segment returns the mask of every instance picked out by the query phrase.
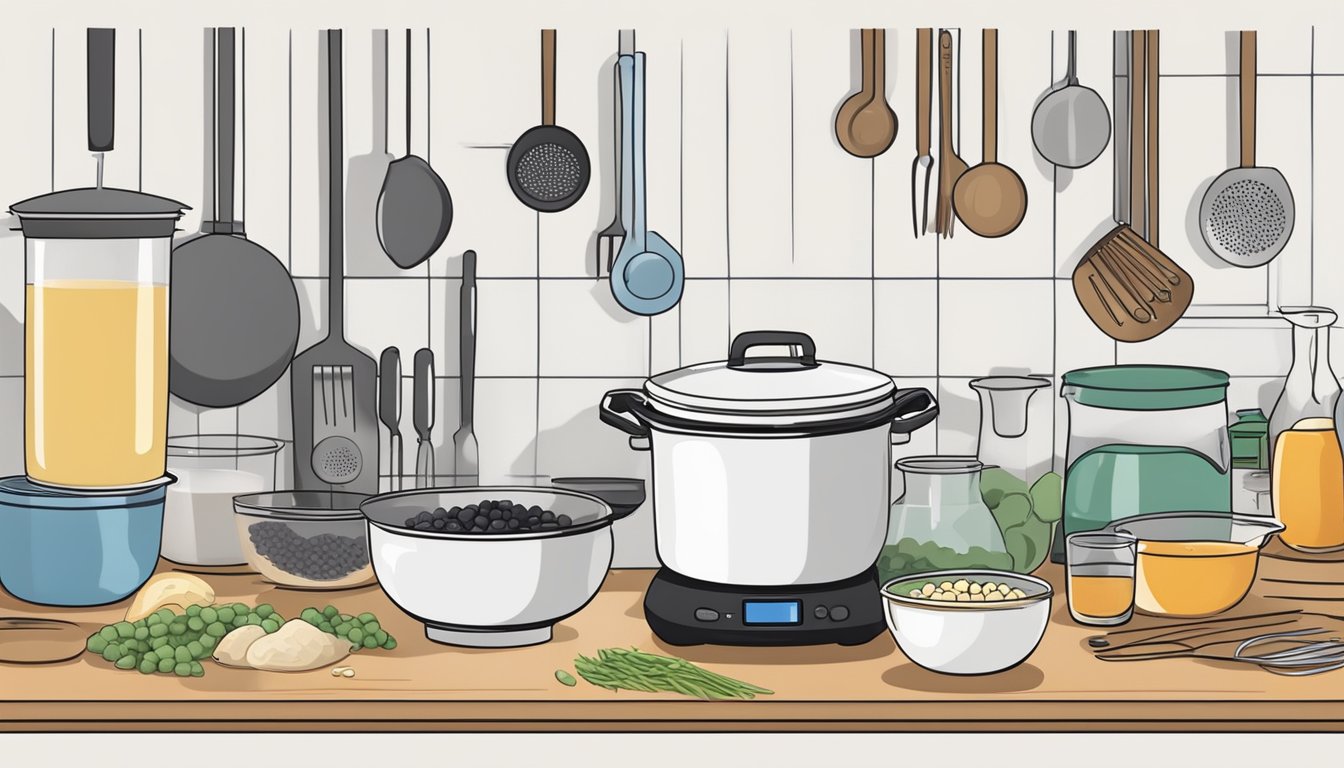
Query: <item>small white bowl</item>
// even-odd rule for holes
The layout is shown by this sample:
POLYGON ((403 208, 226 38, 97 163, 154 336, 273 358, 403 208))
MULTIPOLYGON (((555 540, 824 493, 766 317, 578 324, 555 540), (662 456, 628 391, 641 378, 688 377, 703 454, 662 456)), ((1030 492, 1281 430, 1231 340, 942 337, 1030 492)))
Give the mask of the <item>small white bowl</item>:
POLYGON ((1022 663, 1034 652, 1044 634, 1049 618, 1053 589, 1049 583, 1036 577, 995 570, 948 570, 901 577, 888 582, 882 587, 887 624, 900 650, 918 666, 940 673, 962 675, 984 675, 1008 670, 1022 663), (1005 583, 1026 593, 1026 598, 997 602, 949 602, 909 597, 909 590, 930 581, 935 583, 959 580, 1005 583))

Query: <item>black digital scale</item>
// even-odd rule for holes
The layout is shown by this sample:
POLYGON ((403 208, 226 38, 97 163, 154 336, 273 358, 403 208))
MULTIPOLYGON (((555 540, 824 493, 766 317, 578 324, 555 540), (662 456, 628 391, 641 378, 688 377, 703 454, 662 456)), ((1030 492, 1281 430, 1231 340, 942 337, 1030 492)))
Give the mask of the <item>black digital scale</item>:
POLYGON ((886 629, 875 566, 861 574, 842 581, 820 585, 771 587, 723 585, 691 579, 662 567, 654 577, 646 593, 644 605, 645 619, 658 638, 672 645, 713 644, 747 646, 780 646, 824 644, 857 645, 870 641, 886 629))

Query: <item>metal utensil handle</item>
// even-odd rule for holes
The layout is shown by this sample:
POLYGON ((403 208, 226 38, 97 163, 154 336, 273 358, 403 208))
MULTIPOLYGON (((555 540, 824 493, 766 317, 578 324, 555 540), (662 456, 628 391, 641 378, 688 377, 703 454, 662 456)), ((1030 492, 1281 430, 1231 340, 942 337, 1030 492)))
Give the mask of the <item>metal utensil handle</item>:
POLYGON ((1068 33, 1068 50, 1066 80, 1066 85, 1070 86, 1077 85, 1079 81, 1076 74, 1076 31, 1071 29, 1068 33))
POLYGON ((552 29, 543 29, 541 33, 541 67, 542 89, 542 125, 553 126, 556 122, 556 85, 555 81, 556 59, 556 31, 552 29))
POLYGON ((931 129, 932 67, 932 28, 920 28, 917 32, 917 82, 916 105, 917 118, 916 133, 917 155, 925 156, 930 154, 931 129))
POLYGON ((343 141, 343 107, 342 30, 327 30, 328 110, 328 223, 329 276, 328 293, 328 337, 337 338, 343 334, 343 239, 344 233, 343 210, 343 166, 344 162, 343 141))
POLYGON ((1141 31, 1132 31, 1131 36, 1130 117, 1130 223, 1132 228, 1142 236, 1146 235, 1145 176, 1146 178, 1144 103, 1146 60, 1146 35, 1141 31))
POLYGON ((998 29, 987 28, 982 31, 982 147, 983 162, 994 163, 997 158, 997 55, 998 29))
POLYGON ((87 52, 86 94, 87 102, 87 127, 88 149, 92 152, 109 152, 114 148, 115 114, 115 28, 89 28, 87 32, 86 44, 87 52))
POLYGON ((234 234, 235 115, 236 29, 226 27, 217 29, 216 58, 216 149, 215 234, 234 234))
POLYGON ((422 440, 429 438, 434 422, 434 354, 429 348, 422 348, 415 353, 414 360, 413 397, 413 418, 415 429, 422 440))
POLYGON ((633 144, 634 122, 634 55, 622 55, 617 58, 617 74, 619 81, 619 107, 621 116, 620 169, 620 218, 628 238, 634 236, 634 151, 633 144))
POLYGON ((476 346, 477 299, 476 275, 477 257, 475 250, 467 250, 463 255, 462 269, 463 275, 460 297, 460 340, 459 338, 461 402, 460 428, 469 428, 473 425, 476 346))
POLYGON ((1240 42, 1240 70, 1239 75, 1240 97, 1240 165, 1245 168, 1254 167, 1256 163, 1256 120, 1257 98, 1257 31, 1241 31, 1240 42))
POLYGON ((644 74, 645 54, 637 51, 634 56, 632 149, 633 155, 633 233, 640 252, 647 252, 647 222, 645 164, 645 111, 644 74))
POLYGON ((1113 217, 1118 224, 1128 224, 1130 220, 1129 203, 1129 154, 1130 150, 1128 108, 1129 104, 1128 91, 1131 68, 1129 64, 1130 32, 1116 31, 1113 37, 1113 53, 1115 73, 1113 80, 1113 156, 1113 217))
POLYGON ((1160 79, 1159 64, 1159 31, 1154 29, 1147 32, 1146 97, 1147 127, 1147 171, 1145 188, 1147 201, 1146 227, 1146 239, 1155 247, 1159 245, 1158 228, 1158 214, 1159 186, 1158 181, 1159 159, 1159 83, 1160 79))

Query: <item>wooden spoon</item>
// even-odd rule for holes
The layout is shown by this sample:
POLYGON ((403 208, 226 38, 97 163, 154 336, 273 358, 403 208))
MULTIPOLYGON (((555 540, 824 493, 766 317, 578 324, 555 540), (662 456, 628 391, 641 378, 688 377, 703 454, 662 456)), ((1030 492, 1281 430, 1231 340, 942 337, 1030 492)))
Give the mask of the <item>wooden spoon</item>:
POLYGON ((885 152, 894 141, 897 131, 897 120, 885 97, 885 30, 866 29, 861 32, 862 81, 860 91, 846 100, 837 113, 836 131, 838 141, 847 152, 860 158, 873 158, 885 152))
POLYGON ((936 231, 946 237, 950 237, 952 233, 953 211, 952 194, 957 181, 967 170, 968 166, 955 152, 952 139, 953 129, 952 83, 953 67, 952 37, 950 32, 943 30, 939 37, 940 156, 939 161, 941 165, 936 206, 936 231))
POLYGON ((984 29, 982 38, 983 58, 983 118, 982 135, 983 161, 968 171, 959 179, 953 192, 953 200, 957 216, 973 232, 983 237, 994 238, 1009 234, 1019 226, 1025 215, 1027 200, 1025 186, 1019 175, 1010 168, 997 162, 997 29, 984 29))

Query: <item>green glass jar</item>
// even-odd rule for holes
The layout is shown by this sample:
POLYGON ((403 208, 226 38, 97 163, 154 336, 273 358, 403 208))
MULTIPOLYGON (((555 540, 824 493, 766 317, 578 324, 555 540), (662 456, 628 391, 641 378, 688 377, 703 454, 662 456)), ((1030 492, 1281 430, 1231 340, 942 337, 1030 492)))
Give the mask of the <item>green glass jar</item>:
MULTIPOLYGON (((1069 405, 1069 428, 1064 481, 1063 535, 1100 529, 1117 520, 1143 514, 1174 511, 1231 512, 1231 455, 1226 402, 1228 375, 1221 371, 1191 367, 1126 365, 1074 370, 1063 375, 1061 393, 1069 405)), ((1063 560, 1058 546, 1052 559, 1063 560)))

